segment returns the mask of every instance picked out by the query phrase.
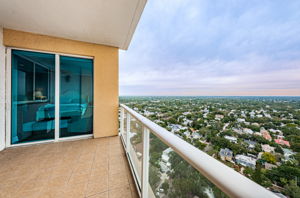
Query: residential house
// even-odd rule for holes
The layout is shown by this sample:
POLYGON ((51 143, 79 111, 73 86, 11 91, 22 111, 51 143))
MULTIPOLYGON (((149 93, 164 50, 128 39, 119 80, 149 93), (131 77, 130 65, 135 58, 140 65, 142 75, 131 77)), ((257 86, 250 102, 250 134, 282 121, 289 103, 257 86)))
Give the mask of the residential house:
POLYGON ((229 161, 232 161, 233 153, 230 149, 226 148, 225 149, 221 149, 219 152, 220 159, 221 158, 224 162, 225 160, 229 161))
POLYGON ((256 159, 253 158, 248 156, 242 155, 236 155, 235 158, 236 162, 241 165, 252 168, 254 169, 256 166, 256 159))
POLYGON ((261 128, 260 132, 265 139, 269 141, 273 140, 272 139, 272 138, 269 133, 268 131, 263 128, 261 128))
POLYGON ((238 122, 240 123, 245 122, 245 119, 243 118, 238 118, 237 121, 238 122))
POLYGON ((275 143, 286 146, 290 147, 290 145, 289 141, 284 140, 281 138, 273 140, 275 141, 275 143))
POLYGON ((254 133, 251 129, 247 128, 243 128, 243 133, 249 134, 252 135, 254 133))
POLYGON ((224 117, 224 115, 220 114, 216 114, 215 116, 215 120, 222 120, 224 117))
POLYGON ((269 163, 265 162, 264 165, 265 169, 270 170, 277 167, 276 165, 269 163))
POLYGON ((248 148, 250 149, 254 149, 256 144, 258 144, 254 141, 248 140, 244 140, 245 143, 248 144, 248 148))
POLYGON ((292 159, 292 156, 296 153, 294 152, 290 149, 283 148, 284 156, 285 160, 283 161, 288 161, 292 159))
POLYGON ((262 144, 261 147, 264 152, 274 153, 275 151, 275 147, 273 147, 267 144, 262 144))
POLYGON ((232 136, 228 136, 226 135, 223 137, 233 143, 237 143, 237 138, 232 136))

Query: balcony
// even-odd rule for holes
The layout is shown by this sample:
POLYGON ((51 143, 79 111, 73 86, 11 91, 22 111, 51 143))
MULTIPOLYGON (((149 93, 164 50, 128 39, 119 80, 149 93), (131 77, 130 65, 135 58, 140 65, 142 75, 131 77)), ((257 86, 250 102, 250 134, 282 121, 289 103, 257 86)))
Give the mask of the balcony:
POLYGON ((0 152, 0 197, 27 197, 68 197, 115 198, 119 197, 130 198, 142 197, 146 198, 163 197, 251 197, 277 197, 276 195, 218 161, 134 111, 125 105, 120 106, 120 136, 114 137, 91 139, 34 145, 22 147, 10 148, 0 152))
POLYGON ((0 198, 36 198, 40 197, 47 198, 74 197, 109 198, 116 198, 123 197, 134 198, 138 197, 126 158, 119 137, 111 137, 107 138, 92 139, 35 145, 23 147, 10 148, 0 152, 0 198))

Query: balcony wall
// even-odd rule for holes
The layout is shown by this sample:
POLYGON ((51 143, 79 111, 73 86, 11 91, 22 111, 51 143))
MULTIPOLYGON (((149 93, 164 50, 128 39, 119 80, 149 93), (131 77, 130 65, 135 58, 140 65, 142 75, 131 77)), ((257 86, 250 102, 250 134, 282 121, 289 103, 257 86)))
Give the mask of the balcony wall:
POLYGON ((95 57, 94 58, 94 137, 104 137, 117 135, 118 129, 118 48, 107 46, 83 42, 48 36, 24 32, 8 29, 4 29, 3 34, 3 41, 5 46, 12 47, 43 51, 61 53, 95 57))

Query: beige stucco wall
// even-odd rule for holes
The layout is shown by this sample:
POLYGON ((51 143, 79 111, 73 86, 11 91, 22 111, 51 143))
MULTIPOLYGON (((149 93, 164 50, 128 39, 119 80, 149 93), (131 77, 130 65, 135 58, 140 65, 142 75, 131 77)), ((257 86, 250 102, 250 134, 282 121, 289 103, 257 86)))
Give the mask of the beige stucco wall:
POLYGON ((88 56, 94 57, 94 137, 104 137, 117 135, 118 131, 118 48, 95 44, 71 40, 48 36, 29 33, 7 29, 3 29, 3 41, 5 46, 14 47, 37 50, 70 54, 88 56))

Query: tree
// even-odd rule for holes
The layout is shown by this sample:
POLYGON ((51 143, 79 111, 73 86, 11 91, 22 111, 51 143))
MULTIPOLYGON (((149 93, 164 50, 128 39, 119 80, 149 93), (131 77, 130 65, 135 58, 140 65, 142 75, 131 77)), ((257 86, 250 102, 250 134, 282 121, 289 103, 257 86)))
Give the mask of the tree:
POLYGON ((300 198, 300 187, 298 186, 296 181, 295 180, 291 180, 289 183, 284 186, 285 190, 284 191, 285 194, 292 198, 300 198))
MULTIPOLYGON (((266 176, 271 180, 281 186, 283 186, 287 183, 283 181, 288 181, 293 180, 296 178, 300 178, 300 168, 298 167, 294 167, 290 165, 288 165, 284 164, 276 168, 274 168, 266 172, 266 176)), ((300 183, 300 179, 298 182, 298 186, 300 183)))
POLYGON ((164 182, 161 187, 163 188, 161 189, 163 189, 165 194, 167 194, 168 193, 169 185, 167 182, 164 182))
POLYGON ((276 157, 270 153, 266 152, 265 151, 262 155, 262 159, 269 163, 275 164, 276 162, 276 157))

